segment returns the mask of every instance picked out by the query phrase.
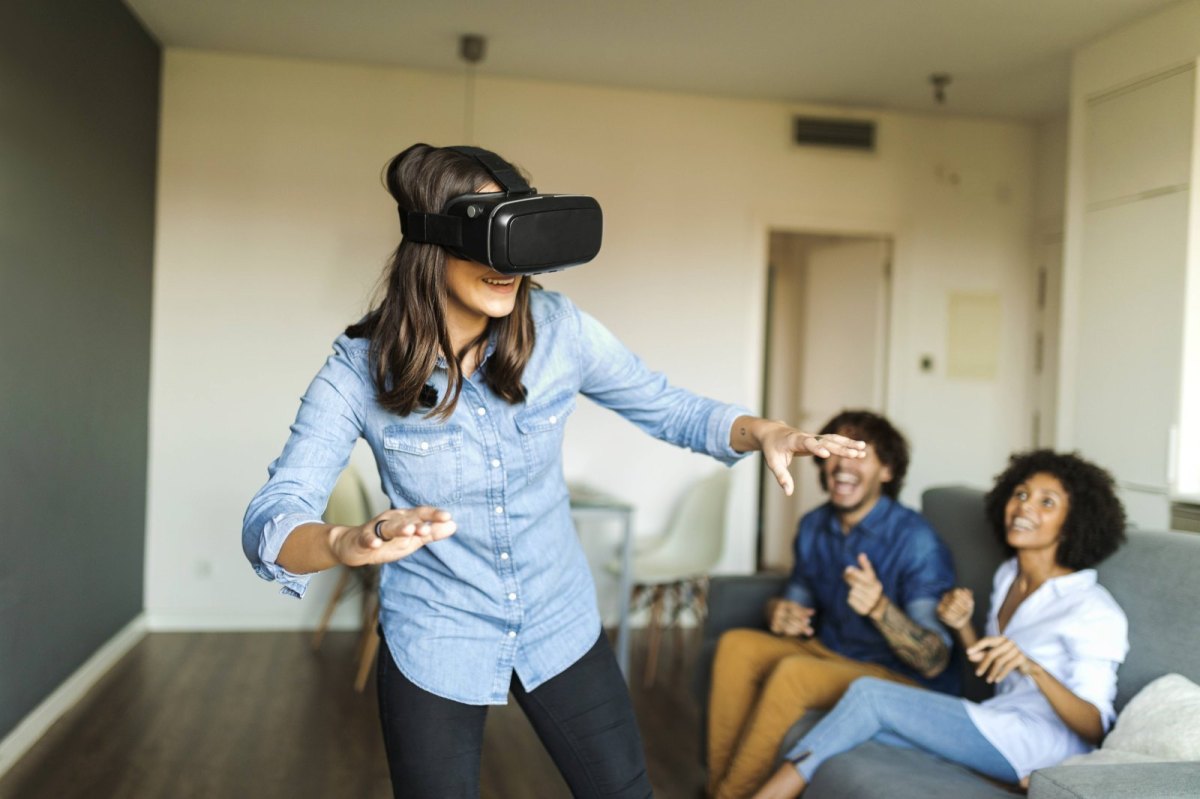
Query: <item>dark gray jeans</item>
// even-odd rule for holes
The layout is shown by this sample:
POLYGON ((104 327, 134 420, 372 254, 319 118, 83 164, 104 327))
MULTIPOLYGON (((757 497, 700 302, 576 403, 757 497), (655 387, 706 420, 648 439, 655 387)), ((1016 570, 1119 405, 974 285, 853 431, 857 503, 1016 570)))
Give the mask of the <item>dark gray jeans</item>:
MULTIPOLYGON (((640 736, 627 687, 603 631, 591 649, 567 670, 528 693, 514 673, 510 689, 576 798, 639 799, 652 797, 640 736)), ((468 705, 434 695, 409 682, 397 668, 385 642, 380 648, 377 676, 380 715, 395 799, 477 799, 480 793, 480 763, 487 706, 468 705)))

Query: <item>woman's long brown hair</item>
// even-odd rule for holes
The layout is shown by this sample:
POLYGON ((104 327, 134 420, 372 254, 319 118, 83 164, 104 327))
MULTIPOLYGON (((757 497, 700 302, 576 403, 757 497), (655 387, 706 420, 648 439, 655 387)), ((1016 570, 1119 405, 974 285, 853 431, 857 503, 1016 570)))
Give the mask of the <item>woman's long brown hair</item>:
MULTIPOLYGON (((446 323, 446 252, 438 245, 401 240, 384 271, 384 299, 361 321, 345 330, 353 338, 370 338, 370 359, 378 403, 388 411, 405 417, 420 408, 428 408, 426 415, 447 419, 455 409, 464 380, 461 362, 467 353, 494 337, 496 347, 483 369, 483 380, 495 393, 513 405, 525 399, 522 375, 536 341, 528 293, 538 286, 527 277, 520 279, 513 312, 507 317, 490 319, 482 335, 453 353, 446 323), (428 382, 436 366, 438 356, 444 354, 448 370, 447 392, 439 398, 428 382)), ((417 143, 391 159, 384 170, 385 185, 401 209, 439 214, 450 198, 476 191, 493 179, 475 159, 450 149, 417 143)))

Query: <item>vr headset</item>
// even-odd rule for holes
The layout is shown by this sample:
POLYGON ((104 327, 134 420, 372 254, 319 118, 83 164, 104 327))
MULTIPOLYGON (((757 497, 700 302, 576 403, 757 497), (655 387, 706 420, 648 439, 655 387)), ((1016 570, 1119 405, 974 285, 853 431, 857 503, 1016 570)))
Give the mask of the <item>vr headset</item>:
POLYGON ((580 195, 538 194, 511 165, 490 151, 474 147, 450 147, 455 151, 471 157, 485 168, 502 190, 498 193, 460 195, 448 201, 440 214, 399 210, 402 235, 409 240, 442 246, 458 257, 486 265, 504 275, 519 275, 556 271, 588 262, 599 253, 602 234, 602 211, 594 198, 580 195))

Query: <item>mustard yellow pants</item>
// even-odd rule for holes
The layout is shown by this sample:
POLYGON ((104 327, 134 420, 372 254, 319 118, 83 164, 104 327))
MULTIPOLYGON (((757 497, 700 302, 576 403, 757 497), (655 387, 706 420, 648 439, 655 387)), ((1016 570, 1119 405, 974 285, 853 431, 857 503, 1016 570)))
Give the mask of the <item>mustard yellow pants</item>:
POLYGON ((709 793, 716 799, 739 799, 752 795, 770 776, 775 757, 786 731, 808 710, 832 708, 857 677, 871 676, 912 685, 913 681, 882 666, 849 659, 830 650, 815 639, 802 640, 749 629, 735 629, 724 634, 719 641, 714 664, 709 707, 708 738, 709 793))

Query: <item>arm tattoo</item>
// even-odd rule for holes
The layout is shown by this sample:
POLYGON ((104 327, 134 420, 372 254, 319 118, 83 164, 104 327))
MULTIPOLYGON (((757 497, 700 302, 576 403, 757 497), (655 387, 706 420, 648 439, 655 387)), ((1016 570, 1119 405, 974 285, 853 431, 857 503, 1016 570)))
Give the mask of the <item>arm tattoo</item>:
POLYGON ((901 660, 925 677, 933 677, 940 673, 946 666, 949 660, 949 652, 943 641, 932 631, 917 624, 889 601, 880 619, 873 622, 889 645, 901 660))

